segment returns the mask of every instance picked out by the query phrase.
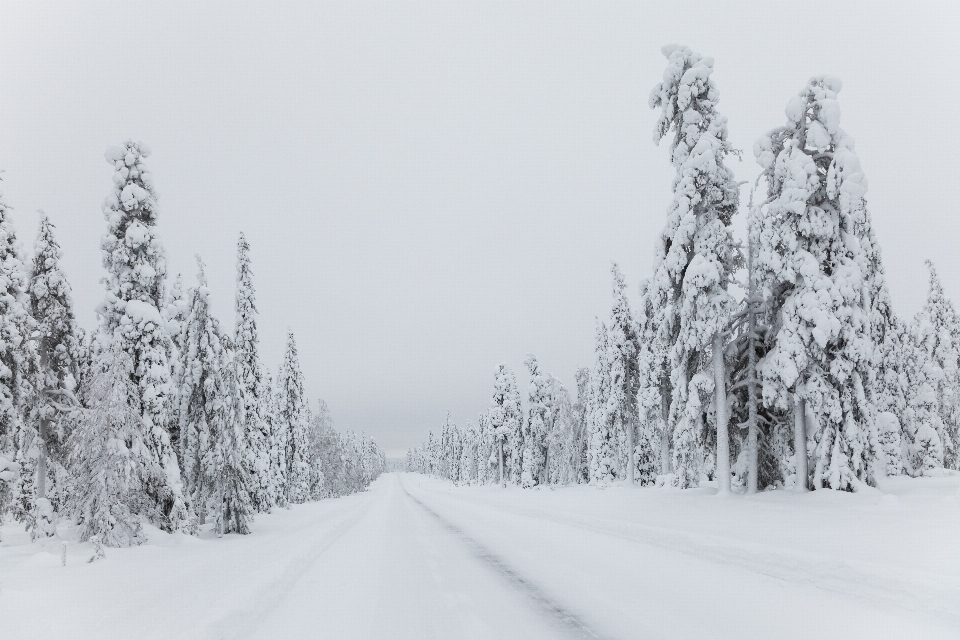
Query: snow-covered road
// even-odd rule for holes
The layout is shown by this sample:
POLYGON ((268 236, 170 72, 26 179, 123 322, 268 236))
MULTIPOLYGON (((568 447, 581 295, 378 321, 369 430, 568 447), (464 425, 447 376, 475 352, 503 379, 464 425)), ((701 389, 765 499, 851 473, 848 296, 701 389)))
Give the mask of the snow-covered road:
POLYGON ((778 491, 752 498, 720 499, 705 493, 644 489, 572 487, 551 491, 458 486, 417 475, 387 473, 362 494, 295 507, 257 518, 253 535, 191 538, 154 533, 152 544, 132 549, 110 549, 106 560, 85 564, 86 545, 70 545, 67 567, 60 567, 59 550, 24 544, 6 526, 0 558, 0 627, 9 638, 499 638, 834 638, 954 638, 960 621, 960 573, 958 564, 956 478, 946 479, 918 499, 909 496, 916 483, 896 495, 863 497, 820 492, 802 498, 778 491))

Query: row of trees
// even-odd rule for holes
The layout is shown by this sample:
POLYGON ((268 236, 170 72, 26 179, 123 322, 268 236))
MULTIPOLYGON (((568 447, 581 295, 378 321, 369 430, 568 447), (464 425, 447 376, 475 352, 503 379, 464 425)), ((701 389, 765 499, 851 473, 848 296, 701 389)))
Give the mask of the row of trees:
POLYGON ((928 475, 960 467, 960 323, 931 263, 929 299, 917 317, 905 320, 894 314, 884 276, 881 254, 864 197, 868 185, 850 136, 840 128, 839 79, 816 76, 786 106, 787 123, 760 137, 753 150, 761 171, 746 209, 748 234, 745 244, 735 239, 731 225, 740 210, 740 185, 725 162, 735 151, 728 142, 727 121, 719 112, 712 60, 679 45, 663 49, 668 62, 662 81, 651 91, 650 106, 660 111, 654 141, 671 135, 670 160, 676 171, 666 224, 657 241, 653 276, 641 283, 638 309, 630 308, 623 278, 614 264, 614 303, 609 323, 598 325, 595 367, 577 372, 577 400, 572 403, 563 387, 528 358, 531 381, 525 415, 513 375, 505 365, 498 370, 491 407, 476 427, 459 430, 448 422, 438 440, 433 437, 407 455, 409 468, 462 481, 517 483, 526 486, 556 482, 659 482, 685 488, 713 479, 721 493, 779 486, 854 491, 886 475, 928 475))
POLYGON ((130 141, 104 154, 114 169, 114 188, 102 207, 108 227, 101 244, 107 293, 98 310, 99 328, 88 336, 76 323, 68 280, 60 266, 61 253, 50 220, 43 215, 31 262, 24 266, 7 206, 0 198, 0 518, 9 512, 36 536, 55 535, 58 517, 75 519, 85 540, 97 534, 104 543, 118 546, 139 542, 144 521, 167 531, 194 532, 211 517, 220 532, 248 533, 252 516, 272 508, 362 490, 384 468, 384 457, 372 438, 338 434, 323 401, 315 413, 307 405, 294 335, 288 334, 285 356, 274 383, 260 361, 255 299, 248 243, 241 233, 238 244, 236 327, 231 337, 210 312, 210 293, 199 256, 196 286, 185 289, 179 277, 167 291, 166 258, 156 233, 157 203, 152 176, 143 162, 150 154, 145 145, 130 141))

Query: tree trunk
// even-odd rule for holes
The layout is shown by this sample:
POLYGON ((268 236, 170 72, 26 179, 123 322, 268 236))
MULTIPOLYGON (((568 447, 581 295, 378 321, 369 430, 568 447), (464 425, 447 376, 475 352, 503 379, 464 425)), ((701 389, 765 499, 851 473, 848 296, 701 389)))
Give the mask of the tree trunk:
POLYGON ((500 483, 503 488, 505 488, 504 463, 503 440, 501 439, 498 441, 499 445, 499 465, 500 483))
POLYGON ((794 401, 794 433, 795 461, 797 480, 795 487, 795 491, 800 492, 806 492, 808 488, 807 484, 808 476, 806 434, 805 413, 805 400, 797 396, 794 401))
POLYGON ((635 479, 635 468, 634 423, 632 414, 628 411, 627 422, 627 447, 628 451, 627 460, 627 469, 626 478, 629 486, 633 486, 635 479))
POLYGON ((718 490, 720 494, 729 494, 731 490, 730 455, 728 424, 728 409, 725 382, 725 367, 723 349, 723 337, 720 331, 714 336, 713 353, 713 362, 715 385, 716 418, 717 426, 717 464, 716 475, 718 483, 718 490))
POLYGON ((49 420, 46 418, 41 418, 39 428, 39 455, 37 469, 37 482, 36 499, 45 498, 47 469, 46 470, 47 454, 47 437, 49 420))
POLYGON ((660 394, 661 392, 661 403, 662 425, 660 449, 661 463, 661 474, 665 475, 670 473, 670 457, 669 416, 671 400, 671 393, 669 377, 665 372, 661 377, 660 394))
POLYGON ((757 392, 756 349, 757 330, 756 323, 756 311, 754 306, 756 301, 756 288, 754 283, 753 254, 753 247, 751 242, 748 255, 748 269, 749 287, 747 312, 748 316, 748 370, 747 374, 748 406, 748 426, 747 449, 748 463, 747 494, 753 494, 757 492, 758 486, 758 419, 757 410, 758 396, 757 392))

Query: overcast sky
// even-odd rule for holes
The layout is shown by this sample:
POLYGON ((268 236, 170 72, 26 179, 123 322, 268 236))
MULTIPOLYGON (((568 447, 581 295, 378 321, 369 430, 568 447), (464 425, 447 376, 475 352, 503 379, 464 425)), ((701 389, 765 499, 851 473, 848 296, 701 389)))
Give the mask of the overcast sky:
POLYGON ((390 454, 400 454, 442 423, 448 409, 461 425, 486 407, 498 363, 511 363, 525 389, 524 354, 531 352, 572 389, 575 368, 592 364, 595 317, 610 312, 610 260, 620 262, 635 300, 638 282, 652 270, 653 245, 671 196, 667 147, 652 144, 655 117, 647 101, 665 66, 660 46, 676 41, 715 58, 715 76, 733 142, 745 154, 731 165, 739 179, 752 181, 759 172, 751 150, 758 135, 785 122, 784 106, 811 75, 829 73, 842 78, 842 125, 855 139, 869 183, 868 197, 896 309, 912 316, 926 297, 925 258, 937 262, 949 296, 960 296, 957 208, 960 85, 956 78, 960 54, 955 3, 673 2, 651 3, 390 3, 0 2, 0 184, 25 247, 32 247, 40 207, 55 221, 81 325, 95 327, 94 308, 103 295, 99 240, 106 227, 100 207, 112 184, 103 149, 131 137, 153 148, 149 163, 160 193, 160 233, 172 272, 194 282, 196 252, 206 260, 216 315, 232 331, 237 233, 248 233, 256 277, 262 357, 275 372, 288 326, 296 332, 310 402, 326 398, 338 427, 372 433, 390 454))

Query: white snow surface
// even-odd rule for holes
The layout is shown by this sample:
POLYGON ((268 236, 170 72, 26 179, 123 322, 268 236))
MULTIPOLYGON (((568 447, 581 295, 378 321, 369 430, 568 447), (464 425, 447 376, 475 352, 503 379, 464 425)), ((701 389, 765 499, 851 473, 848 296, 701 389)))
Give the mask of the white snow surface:
POLYGON ((440 638, 802 638, 871 638, 956 638, 960 617, 960 474, 938 477, 881 479, 879 490, 860 493, 770 491, 751 496, 716 497, 714 489, 630 488, 625 486, 544 488, 456 487, 447 482, 412 474, 386 474, 362 494, 295 506, 256 518, 251 536, 202 534, 199 538, 150 530, 148 543, 136 548, 106 549, 106 558, 87 564, 93 547, 71 541, 71 528, 60 525, 60 536, 67 541, 67 567, 61 567, 59 539, 35 544, 14 523, 3 526, 0 547, 0 638, 440 638))

